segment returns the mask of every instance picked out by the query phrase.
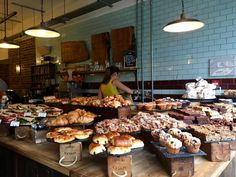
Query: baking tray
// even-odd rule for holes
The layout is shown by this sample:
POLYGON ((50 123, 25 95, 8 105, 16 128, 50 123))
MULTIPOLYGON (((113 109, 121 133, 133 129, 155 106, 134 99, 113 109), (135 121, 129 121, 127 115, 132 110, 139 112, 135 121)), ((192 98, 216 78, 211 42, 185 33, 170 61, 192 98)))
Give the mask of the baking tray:
POLYGON ((217 102, 218 99, 217 98, 209 99, 194 99, 188 98, 184 98, 182 99, 189 100, 191 102, 195 102, 206 103, 210 103, 217 102))
POLYGON ((153 142, 153 140, 151 143, 154 148, 158 151, 162 153, 165 157, 170 159, 177 158, 185 158, 197 156, 203 156, 207 155, 206 153, 201 150, 200 149, 198 153, 191 153, 187 152, 185 147, 184 146, 180 149, 180 153, 178 154, 171 154, 167 152, 166 147, 160 146, 161 145, 157 142, 153 142))
POLYGON ((72 141, 63 143, 58 143, 53 140, 54 139, 46 138, 48 142, 59 144, 68 144, 80 142, 91 142, 92 140, 92 136, 88 137, 90 138, 82 139, 76 139, 72 141))
POLYGON ((218 141, 204 141, 204 143, 207 143, 205 144, 210 143, 214 143, 227 142, 236 142, 236 140, 222 140, 218 141))
POLYGON ((143 147, 139 148, 137 148, 131 149, 131 151, 127 153, 121 154, 111 154, 106 151, 105 151, 101 153, 95 155, 97 155, 104 156, 102 157, 113 156, 117 156, 118 157, 123 156, 132 155, 143 150, 145 148, 143 147))

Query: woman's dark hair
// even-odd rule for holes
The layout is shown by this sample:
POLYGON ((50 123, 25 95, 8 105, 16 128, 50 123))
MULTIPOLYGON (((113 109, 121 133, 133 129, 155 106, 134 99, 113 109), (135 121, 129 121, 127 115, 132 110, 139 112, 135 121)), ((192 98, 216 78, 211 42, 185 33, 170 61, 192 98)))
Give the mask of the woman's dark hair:
POLYGON ((120 70, 119 69, 118 67, 114 66, 109 66, 111 67, 107 67, 105 73, 102 83, 105 84, 106 84, 110 81, 111 77, 111 76, 113 73, 117 73, 118 74, 120 70))

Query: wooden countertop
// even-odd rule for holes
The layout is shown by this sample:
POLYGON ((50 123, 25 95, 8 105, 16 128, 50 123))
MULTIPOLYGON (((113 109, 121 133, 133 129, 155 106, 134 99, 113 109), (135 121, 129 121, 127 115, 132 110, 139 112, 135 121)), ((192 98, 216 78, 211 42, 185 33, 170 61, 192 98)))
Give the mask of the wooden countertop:
MULTIPOLYGON (((0 137, 0 145, 33 160, 68 176, 75 177, 103 177, 107 175, 107 160, 105 157, 97 156, 93 156, 89 155, 86 147, 84 148, 83 153, 83 160, 70 167, 63 167, 58 164, 59 156, 59 145, 53 143, 35 144, 30 141, 24 141, 16 140, 10 137, 0 137)), ((133 177, 167 177, 168 175, 156 157, 156 155, 152 154, 146 150, 143 150, 133 155, 133 177)), ((197 157, 195 160, 195 172, 194 177, 206 177, 204 176, 213 177, 217 177, 220 175, 230 162, 211 162, 201 157, 197 157)), ((231 159, 235 156, 236 152, 232 151, 231 155, 231 159)))

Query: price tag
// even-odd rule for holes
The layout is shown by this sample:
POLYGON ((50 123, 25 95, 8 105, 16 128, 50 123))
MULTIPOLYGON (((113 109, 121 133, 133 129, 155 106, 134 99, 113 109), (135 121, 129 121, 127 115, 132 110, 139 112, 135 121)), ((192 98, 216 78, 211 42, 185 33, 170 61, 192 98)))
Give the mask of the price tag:
POLYGON ((31 112, 24 112, 24 117, 31 116, 31 112))
POLYGON ((46 117, 47 115, 47 113, 45 112, 39 112, 38 115, 38 117, 46 117))
POLYGON ((11 127, 19 127, 20 123, 19 121, 12 121, 10 124, 11 127))

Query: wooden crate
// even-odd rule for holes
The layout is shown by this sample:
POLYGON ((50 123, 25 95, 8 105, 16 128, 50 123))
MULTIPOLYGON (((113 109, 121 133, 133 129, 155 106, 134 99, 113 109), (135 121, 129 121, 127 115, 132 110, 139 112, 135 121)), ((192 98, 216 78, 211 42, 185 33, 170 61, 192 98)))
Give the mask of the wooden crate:
POLYGON ((128 155, 126 156, 108 156, 107 160, 108 168, 108 177, 114 177, 121 176, 132 177, 132 155, 128 155))
POLYGON ((0 137, 4 137, 9 135, 10 133, 10 128, 9 124, 0 124, 0 137))
POLYGON ((15 131, 14 129, 15 133, 15 139, 26 139, 30 138, 30 135, 31 127, 27 126, 18 126, 20 127, 15 127, 15 131))
POLYGON ((216 143, 202 143, 201 148, 207 155, 206 157, 208 160, 216 162, 229 161, 231 156, 230 143, 228 142, 218 142, 216 143))
POLYGON ((32 129, 31 132, 31 138, 33 142, 37 144, 47 142, 46 137, 46 135, 48 131, 46 130, 36 130, 32 129))
POLYGON ((193 176, 194 172, 194 157, 178 158, 167 158, 161 153, 157 153, 157 151, 156 150, 156 154, 158 158, 166 169, 169 175, 173 177, 188 177, 193 176))

